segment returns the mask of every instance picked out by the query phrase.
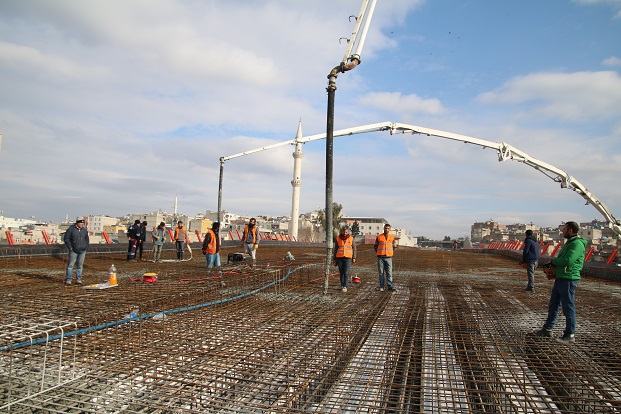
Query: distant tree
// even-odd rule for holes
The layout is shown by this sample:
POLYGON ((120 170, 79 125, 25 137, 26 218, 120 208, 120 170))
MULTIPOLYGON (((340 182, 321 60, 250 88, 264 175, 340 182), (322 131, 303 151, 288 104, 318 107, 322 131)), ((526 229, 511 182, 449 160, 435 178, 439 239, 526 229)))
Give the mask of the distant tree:
POLYGON ((451 237, 449 236, 444 236, 443 242, 444 241, 451 241, 451 237))
POLYGON ((359 225, 357 221, 354 221, 351 228, 351 233, 354 237, 360 234, 360 230, 359 225))
MULTIPOLYGON (((332 209, 332 222, 333 238, 337 237, 339 232, 339 224, 342 212, 342 205, 335 202, 333 202, 332 209)), ((318 220, 321 225, 327 238, 327 232, 326 212, 325 208, 321 210, 321 214, 319 215, 318 220)))

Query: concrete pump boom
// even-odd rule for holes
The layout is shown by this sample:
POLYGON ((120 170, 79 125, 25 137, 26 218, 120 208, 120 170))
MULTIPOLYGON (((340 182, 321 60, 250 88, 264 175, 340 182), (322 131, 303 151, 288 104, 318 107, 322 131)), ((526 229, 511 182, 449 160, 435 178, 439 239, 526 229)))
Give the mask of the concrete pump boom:
POLYGON ((621 236, 621 223, 602 202, 576 179, 564 171, 549 164, 532 157, 512 146, 506 143, 498 143, 432 129, 407 124, 393 123, 391 129, 391 134, 398 132, 416 134, 421 134, 454 140, 477 145, 487 148, 492 148, 497 151, 499 163, 508 159, 523 163, 535 169, 550 178, 554 181, 560 183, 561 188, 565 188, 570 189, 576 192, 581 196, 599 212, 603 215, 608 225, 617 235, 621 236))
MULTIPOLYGON (((377 123, 334 131, 334 137, 354 135, 373 132, 388 131, 393 135, 400 133, 418 134, 453 140, 476 145, 486 148, 491 148, 496 150, 499 162, 507 160, 512 160, 523 163, 535 169, 554 181, 560 183, 561 188, 571 189, 577 193, 586 200, 587 204, 591 204, 605 219, 607 224, 617 235, 621 236, 621 223, 602 202, 576 179, 564 171, 549 164, 532 157, 507 143, 499 143, 433 129, 407 124, 388 122, 377 123)), ((326 134, 316 134, 271 145, 220 158, 221 166, 221 176, 224 162, 230 159, 285 145, 294 145, 326 138, 326 134)), ((222 206, 218 205, 219 212, 222 206)))

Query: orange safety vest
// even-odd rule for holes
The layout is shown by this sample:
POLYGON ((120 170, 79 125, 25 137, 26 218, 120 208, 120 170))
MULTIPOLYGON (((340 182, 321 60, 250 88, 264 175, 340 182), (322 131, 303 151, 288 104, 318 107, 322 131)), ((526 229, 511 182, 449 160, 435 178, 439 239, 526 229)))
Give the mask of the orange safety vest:
POLYGON ((377 236, 378 245, 376 253, 378 257, 379 256, 392 257, 393 255, 393 249, 394 235, 390 234, 386 237, 383 232, 377 236))
MULTIPOLYGON (((257 233, 257 226, 254 226, 252 229, 252 243, 255 244, 256 244, 257 240, 256 231, 257 233)), ((246 226, 245 227, 243 234, 243 239, 246 244, 247 242, 248 232, 249 228, 250 227, 246 226)))
POLYGON ((216 252, 216 245, 217 247, 216 240, 216 236, 214 231, 212 230, 208 230, 208 234, 210 234, 210 240, 205 251, 206 254, 215 254, 216 252))
POLYGON ((336 258, 353 258, 353 237, 349 236, 348 238, 344 240, 340 237, 337 237, 337 241, 338 249, 336 253, 336 258))
POLYGON ((185 239, 186 244, 189 240, 188 241, 187 231, 184 225, 182 228, 179 228, 178 226, 176 228, 175 226, 174 238, 177 242, 180 235, 181 234, 183 234, 185 239))

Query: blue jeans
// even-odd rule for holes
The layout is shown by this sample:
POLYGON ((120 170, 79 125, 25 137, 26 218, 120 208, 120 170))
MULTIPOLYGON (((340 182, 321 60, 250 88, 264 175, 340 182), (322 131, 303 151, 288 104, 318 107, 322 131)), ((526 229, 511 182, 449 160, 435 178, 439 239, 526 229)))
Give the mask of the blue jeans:
POLYGON ((343 257, 344 258, 336 258, 335 260, 337 264, 339 270, 341 286, 346 288, 348 285, 349 274, 351 269, 352 259, 343 257))
POLYGON ((70 249, 68 257, 68 263, 66 271, 66 281, 72 281, 72 273, 74 265, 77 263, 76 272, 76 280, 81 280, 82 277, 83 265, 85 258, 86 251, 81 253, 77 253, 70 249))
POLYGON ((154 248, 153 253, 154 261, 159 261, 161 257, 161 253, 162 251, 163 245, 159 244, 154 244, 154 248))
POLYGON ((206 259, 207 267, 208 269, 214 267, 220 267, 221 264, 220 259, 220 254, 218 253, 214 253, 212 254, 208 253, 205 255, 206 259))
POLYGON ((559 304, 562 308, 566 319, 566 326, 564 331, 564 335, 574 334, 576 325, 576 313, 574 301, 575 292, 578 285, 579 280, 572 280, 556 278, 552 290, 548 308, 548 316, 544 325, 544 329, 551 330, 554 328, 558 316, 559 304))
POLYGON ((385 282, 386 280, 389 289, 393 289, 392 270, 392 257, 378 256, 378 261, 379 283, 380 287, 383 288, 385 287, 385 282))

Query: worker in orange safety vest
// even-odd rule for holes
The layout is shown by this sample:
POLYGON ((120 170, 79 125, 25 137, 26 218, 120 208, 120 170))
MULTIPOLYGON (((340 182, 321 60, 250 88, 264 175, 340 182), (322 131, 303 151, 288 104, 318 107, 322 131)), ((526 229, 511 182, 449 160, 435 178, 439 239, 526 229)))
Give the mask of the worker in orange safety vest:
POLYGON ((182 221, 178 221, 178 224, 174 231, 174 237, 173 237, 176 247, 177 260, 179 261, 183 260, 184 256, 184 251, 186 247, 186 244, 189 244, 189 237, 186 229, 182 221))
POLYGON ((252 266, 254 266, 256 259, 256 250, 258 249, 259 239, 259 229, 256 225, 256 218, 250 218, 248 225, 244 229, 242 239, 242 246, 244 247, 245 253, 250 255, 252 259, 252 266))
POLYGON ((221 247, 219 232, 220 226, 220 222, 214 222, 211 229, 206 234, 203 242, 202 249, 203 255, 205 253, 208 276, 211 276, 211 270, 213 267, 217 268, 220 277, 222 276, 220 255, 221 247))
POLYGON ((389 291, 395 291, 392 275, 392 259, 394 251, 397 247, 396 241, 393 234, 390 234, 391 227, 390 224, 384 224, 384 232, 377 236, 374 246, 378 261, 379 283, 379 290, 384 291, 386 284, 389 291))
POLYGON ((352 263, 355 263, 356 257, 356 246, 354 237, 349 234, 348 228, 344 226, 340 230, 339 236, 336 239, 335 243, 336 247, 334 255, 334 262, 338 267, 340 276, 341 288, 342 292, 347 292, 348 283, 351 266, 352 263))

